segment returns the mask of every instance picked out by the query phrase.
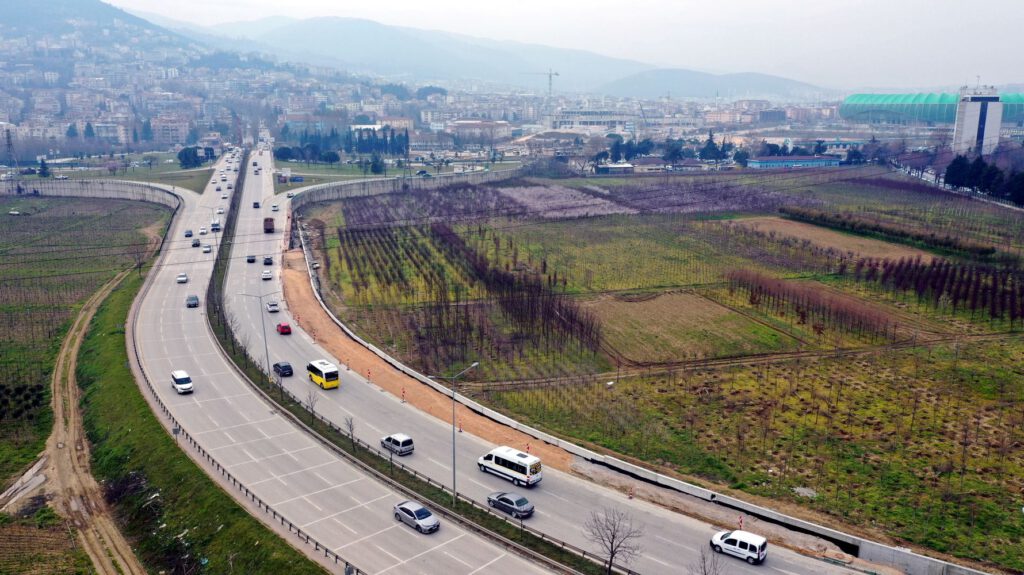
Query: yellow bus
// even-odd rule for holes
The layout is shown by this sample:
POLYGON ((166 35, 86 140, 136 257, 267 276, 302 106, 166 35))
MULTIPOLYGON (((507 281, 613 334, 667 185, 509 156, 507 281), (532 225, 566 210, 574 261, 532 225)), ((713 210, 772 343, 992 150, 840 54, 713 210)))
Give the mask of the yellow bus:
POLYGON ((337 388, 339 385, 339 372, 336 366, 325 360, 313 360, 307 366, 308 375, 310 380, 322 388, 327 389, 337 388))

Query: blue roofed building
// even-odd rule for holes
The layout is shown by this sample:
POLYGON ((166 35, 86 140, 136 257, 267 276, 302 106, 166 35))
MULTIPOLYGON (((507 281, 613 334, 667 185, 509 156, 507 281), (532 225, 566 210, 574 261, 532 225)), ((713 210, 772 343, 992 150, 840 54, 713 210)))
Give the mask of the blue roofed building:
POLYGON ((801 168, 813 168, 832 167, 840 165, 840 161, 837 157, 823 156, 768 156, 764 157, 749 158, 747 166, 751 169, 778 169, 801 168))

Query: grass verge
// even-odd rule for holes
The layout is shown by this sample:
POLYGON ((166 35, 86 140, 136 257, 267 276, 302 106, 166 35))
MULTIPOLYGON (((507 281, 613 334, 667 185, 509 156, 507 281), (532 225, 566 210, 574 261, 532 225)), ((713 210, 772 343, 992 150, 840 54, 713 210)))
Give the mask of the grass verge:
POLYGON ((80 352, 77 377, 83 392, 84 423, 93 447, 93 473, 106 489, 106 495, 148 570, 173 572, 318 574, 325 572, 248 514, 182 452, 154 416, 130 373, 125 340, 125 323, 131 304, 142 284, 142 278, 133 273, 105 301, 94 318, 80 352))

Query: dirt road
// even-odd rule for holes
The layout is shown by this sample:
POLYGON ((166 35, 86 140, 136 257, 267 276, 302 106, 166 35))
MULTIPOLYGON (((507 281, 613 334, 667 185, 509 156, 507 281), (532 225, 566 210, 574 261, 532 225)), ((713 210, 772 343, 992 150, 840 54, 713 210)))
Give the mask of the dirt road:
POLYGON ((54 494, 53 503, 58 513, 70 520, 78 530, 80 543, 90 557, 97 572, 103 575, 146 575, 145 570, 116 524, 90 468, 90 452, 79 407, 80 392, 75 376, 78 352, 90 322, 99 306, 131 270, 121 272, 94 294, 81 309, 65 338, 57 358, 53 376, 53 395, 54 428, 46 446, 48 487, 54 494))

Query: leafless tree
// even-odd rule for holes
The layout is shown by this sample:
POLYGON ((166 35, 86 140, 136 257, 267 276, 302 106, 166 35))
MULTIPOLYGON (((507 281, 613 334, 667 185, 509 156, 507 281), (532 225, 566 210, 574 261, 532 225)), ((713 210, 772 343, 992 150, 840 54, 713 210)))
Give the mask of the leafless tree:
POLYGON ((723 567, 721 564, 719 555, 702 546, 700 550, 699 558, 688 566, 687 571, 688 575, 722 575, 723 571, 723 567))
POLYGON ((312 424, 315 418, 315 408, 319 400, 320 396, 315 387, 309 387, 307 393, 307 406, 310 412, 310 423, 312 424))
POLYGON ((642 526, 635 524, 631 515, 624 511, 606 507, 599 512, 593 510, 584 525, 585 536, 592 542, 598 545, 607 557, 607 574, 611 575, 613 571, 613 566, 617 560, 627 564, 640 553, 642 549, 640 541, 644 534, 644 530, 642 526))
POLYGON ((355 449, 355 440, 354 436, 355 424, 354 417, 350 416, 346 416, 344 419, 345 428, 349 434, 353 452, 355 449))

